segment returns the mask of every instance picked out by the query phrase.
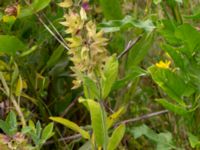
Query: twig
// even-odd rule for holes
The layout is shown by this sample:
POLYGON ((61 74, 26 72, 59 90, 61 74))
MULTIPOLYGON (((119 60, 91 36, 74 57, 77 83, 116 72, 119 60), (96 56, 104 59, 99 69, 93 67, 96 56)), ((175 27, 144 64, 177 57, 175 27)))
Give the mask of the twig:
POLYGON ((57 29, 53 24, 48 18, 45 14, 46 13, 42 13, 42 14, 49 24, 54 30, 59 37, 66 46, 67 44, 65 40, 58 30, 57 29))
POLYGON ((61 115, 61 117, 64 117, 68 112, 76 103, 78 101, 79 97, 83 95, 83 92, 82 92, 77 96, 75 98, 70 104, 64 111, 61 115))
MULTIPOLYGON (((121 124, 125 124, 132 123, 146 119, 156 116, 170 112, 167 110, 160 110, 162 111, 155 112, 148 114, 138 117, 122 121, 116 124, 115 126, 117 126, 121 124)), ((74 140, 82 137, 81 134, 74 134, 74 135, 63 138, 58 139, 57 141, 63 141, 74 140)), ((56 142, 52 140, 47 142, 46 141, 45 145, 49 145, 54 143, 56 142)))
POLYGON ((142 120, 150 118, 156 116, 170 112, 167 110, 160 110, 162 111, 155 112, 148 114, 138 117, 126 120, 120 122, 115 125, 117 126, 121 124, 125 124, 132 123, 142 120))
POLYGON ((49 32, 61 45, 68 50, 70 49, 65 45, 66 44, 62 42, 56 35, 45 23, 42 19, 38 14, 35 15, 39 18, 38 19, 43 25, 47 30, 48 32, 49 30, 49 32))
POLYGON ((129 53, 129 49, 130 51, 131 49, 135 44, 139 42, 139 40, 143 37, 141 36, 138 37, 134 40, 133 41, 129 41, 126 47, 123 52, 118 55, 117 59, 119 59, 124 56, 128 51, 129 53))
MULTIPOLYGON (((80 134, 74 134, 74 135, 62 138, 61 138, 57 140, 58 142, 63 141, 65 141, 77 139, 82 137, 82 135, 80 134)), ((55 143, 55 141, 51 140, 52 141, 48 141, 43 145, 49 145, 55 143)))

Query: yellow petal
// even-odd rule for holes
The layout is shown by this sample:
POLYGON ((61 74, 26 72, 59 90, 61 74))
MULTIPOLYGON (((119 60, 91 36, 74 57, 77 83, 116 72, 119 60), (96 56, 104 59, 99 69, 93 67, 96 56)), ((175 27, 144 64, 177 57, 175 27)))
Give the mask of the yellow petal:
POLYGON ((87 20, 87 15, 84 9, 81 7, 80 14, 82 20, 87 20))
POLYGON ((172 62, 168 61, 163 62, 162 60, 158 63, 156 63, 156 66, 160 68, 167 69, 168 69, 171 63, 172 62))

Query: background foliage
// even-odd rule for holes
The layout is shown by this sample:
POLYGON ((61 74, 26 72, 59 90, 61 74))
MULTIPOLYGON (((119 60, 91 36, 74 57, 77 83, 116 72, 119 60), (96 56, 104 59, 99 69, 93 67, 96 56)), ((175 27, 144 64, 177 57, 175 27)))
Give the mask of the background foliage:
POLYGON ((104 37, 108 39, 106 48, 109 58, 105 63, 105 67, 98 77, 100 79, 94 79, 87 75, 82 77, 82 86, 72 90, 74 77, 71 68, 74 64, 71 60, 72 55, 68 55, 70 34, 66 33, 66 28, 59 23, 63 21, 64 15, 68 13, 68 8, 62 8, 58 4, 64 1, 56 0, 0 0, 0 126, 1 130, 0 139, 0 147, 6 149, 78 149, 82 150, 97 149, 131 149, 156 149, 160 150, 181 149, 198 149, 200 145, 199 107, 200 81, 200 41, 199 25, 200 13, 200 3, 196 0, 91 0, 74 0, 73 13, 84 7, 89 21, 94 21, 98 31, 104 31, 104 37))

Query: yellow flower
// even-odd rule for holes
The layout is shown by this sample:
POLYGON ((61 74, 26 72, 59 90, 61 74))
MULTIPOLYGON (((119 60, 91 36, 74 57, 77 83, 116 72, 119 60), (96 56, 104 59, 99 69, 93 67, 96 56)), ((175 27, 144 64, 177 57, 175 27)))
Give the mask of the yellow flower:
POLYGON ((83 28, 84 22, 81 18, 79 14, 71 11, 70 9, 69 12, 69 13, 64 16, 66 21, 60 23, 63 25, 67 27, 66 33, 73 34, 73 35, 77 34, 77 32, 83 28))
POLYGON ((168 61, 163 62, 162 60, 158 63, 156 63, 156 67, 163 68, 164 69, 168 69, 171 63, 172 62, 168 61))
POLYGON ((65 39, 70 43, 67 45, 71 48, 73 48, 78 47, 82 45, 82 38, 79 36, 73 36, 75 37, 67 38, 65 39))
POLYGON ((60 7, 67 8, 71 7, 73 4, 72 0, 63 0, 65 1, 58 4, 60 7))

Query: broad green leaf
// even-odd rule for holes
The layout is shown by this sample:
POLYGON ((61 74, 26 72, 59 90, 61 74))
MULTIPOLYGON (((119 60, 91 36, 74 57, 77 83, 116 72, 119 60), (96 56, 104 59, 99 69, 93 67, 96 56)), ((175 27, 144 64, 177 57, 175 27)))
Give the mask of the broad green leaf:
POLYGON ((108 96, 115 81, 118 75, 118 64, 119 66, 116 56, 111 56, 107 61, 104 68, 103 72, 103 76, 105 77, 102 77, 101 82, 102 90, 101 88, 102 94, 102 99, 104 99, 108 96))
POLYGON ((50 68, 56 64, 58 62, 64 51, 64 50, 63 46, 59 46, 53 53, 47 62, 46 66, 44 67, 46 68, 50 68))
POLYGON ((136 139, 144 135, 145 136, 150 140, 154 141, 156 143, 157 147, 156 149, 159 150, 166 150, 177 149, 174 144, 172 140, 172 137, 171 133, 167 132, 164 133, 160 133, 158 134, 151 129, 149 127, 145 125, 140 125, 142 126, 136 127, 131 129, 130 132, 136 139))
POLYGON ((5 121, 9 128, 9 135, 14 135, 17 131, 17 123, 16 114, 12 111, 10 111, 6 119, 6 121, 5 121))
POLYGON ((200 139, 199 141, 198 137, 195 136, 191 133, 188 134, 189 138, 189 141, 192 148, 196 148, 195 147, 197 148, 200 147, 200 139))
MULTIPOLYGON (((6 122, 2 120, 0 120, 0 129, 2 129, 5 134, 10 135, 10 130, 9 132, 10 129, 9 124, 6 122)), ((11 135, 12 135, 12 134, 11 133, 11 135)))
POLYGON ((91 79, 89 77, 85 76, 84 78, 83 76, 83 84, 84 94, 86 98, 93 99, 99 99, 100 97, 100 92, 99 94, 100 89, 97 88, 97 84, 91 79))
POLYGON ((153 79, 168 95, 178 103, 181 105, 184 105, 183 99, 182 101, 183 96, 190 96, 194 91, 193 87, 183 79, 183 77, 177 74, 171 70, 169 69, 160 68, 156 66, 153 66, 149 68, 148 69, 153 79))
POLYGON ((88 132, 84 130, 75 123, 66 119, 59 117, 50 117, 50 119, 63 125, 75 131, 80 133, 83 137, 83 138, 90 139, 90 136, 88 132))
POLYGON ((175 34, 175 36, 179 39, 183 41, 186 47, 185 46, 184 50, 187 55, 188 53, 190 57, 191 56, 193 55, 193 52, 197 51, 200 47, 200 43, 199 41, 200 37, 200 33, 194 28, 190 25, 188 24, 184 24, 180 26, 176 29, 175 34), (192 34, 192 39, 191 37, 192 34))
POLYGON ((28 132, 32 132, 32 131, 31 127, 27 126, 25 127, 23 127, 21 131, 21 133, 26 134, 30 133, 28 132))
POLYGON ((189 112, 185 107, 181 106, 171 103, 164 99, 156 99, 156 101, 162 105, 162 106, 171 111, 179 115, 185 115, 189 113, 189 112))
POLYGON ((176 66, 177 67, 181 68, 183 71, 187 71, 188 68, 187 67, 189 63, 189 61, 177 48, 177 50, 171 46, 167 44, 164 44, 161 46, 163 50, 167 52, 173 60, 176 66))
POLYGON ((107 128, 109 129, 119 118, 125 111, 125 107, 122 107, 117 110, 119 111, 117 111, 111 115, 107 117, 107 128))
POLYGON ((89 109, 91 117, 92 127, 94 134, 95 140, 98 146, 100 146, 104 148, 105 149, 106 149, 108 141, 108 136, 106 122, 106 113, 104 109, 103 108, 102 110, 103 106, 101 108, 101 105, 93 100, 89 99, 87 99, 84 101, 82 100, 81 102, 86 104, 89 109))
POLYGON ((153 43, 153 34, 144 34, 140 41, 134 45, 132 49, 129 51, 128 60, 127 67, 131 69, 132 68, 140 63, 144 58, 147 54, 149 50, 153 43))
POLYGON ((8 35, 0 35, 0 52, 1 52, 12 55, 16 54, 17 51, 22 51, 26 49, 27 48, 17 37, 8 35))
POLYGON ((121 7, 120 1, 118 0, 108 0, 110 1, 104 0, 99 0, 101 9, 103 10, 103 13, 106 19, 110 20, 113 19, 121 19, 123 17, 121 7))
POLYGON ((36 12, 41 11, 43 9, 48 6, 51 1, 52 0, 34 0, 32 4, 32 7, 35 13, 36 12))
POLYGON ((53 123, 49 123, 44 129, 42 132, 42 137, 41 137, 44 142, 52 136, 53 136, 54 132, 53 134, 53 128, 54 124, 53 123))
POLYGON ((155 28, 155 27, 151 20, 140 21, 136 19, 131 16, 126 16, 126 17, 120 20, 111 20, 107 22, 104 22, 99 25, 99 28, 103 30, 105 32, 115 32, 119 31, 123 29, 126 29, 135 27, 143 29, 147 32, 150 32, 154 30, 155 28))
POLYGON ((167 42, 168 43, 173 45, 177 45, 181 44, 180 40, 176 38, 175 34, 175 30, 176 30, 178 25, 177 24, 174 20, 174 22, 170 20, 164 19, 166 20, 162 20, 162 25, 161 25, 159 30, 158 30, 160 34, 164 37, 167 42))
POLYGON ((114 130, 114 132, 112 134, 112 135, 109 140, 108 147, 107 149, 110 150, 115 150, 121 141, 124 135, 125 131, 125 125, 123 124, 119 126, 114 130))
POLYGON ((20 18, 32 15, 35 13, 39 12, 40 11, 46 7, 48 6, 51 1, 52 0, 34 0, 33 3, 32 2, 29 6, 21 8, 20 13, 18 16, 18 18, 20 18))

